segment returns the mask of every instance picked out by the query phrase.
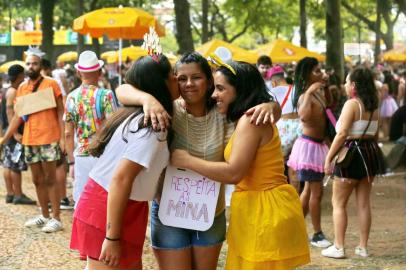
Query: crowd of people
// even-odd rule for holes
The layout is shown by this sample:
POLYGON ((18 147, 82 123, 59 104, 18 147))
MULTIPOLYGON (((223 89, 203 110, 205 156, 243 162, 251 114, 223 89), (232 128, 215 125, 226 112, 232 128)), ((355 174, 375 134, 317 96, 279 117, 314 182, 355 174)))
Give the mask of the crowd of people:
POLYGON ((215 54, 208 59, 195 52, 184 53, 173 67, 164 54, 158 53, 154 44, 148 44, 150 54, 139 59, 126 69, 125 83, 116 88, 115 76, 109 76, 103 61, 92 51, 85 51, 80 54, 73 72, 61 63, 53 70, 41 51, 32 47, 26 52, 26 70, 17 64, 8 69, 9 88, 3 91, 1 105, 2 136, 0 140, 6 187, 6 203, 23 204, 37 204, 22 192, 21 172, 30 169, 41 214, 26 221, 25 227, 40 227, 43 232, 52 233, 62 230, 64 226, 72 226, 70 248, 78 250, 81 259, 87 260, 87 269, 142 269, 142 252, 149 218, 151 225, 151 245, 160 269, 216 269, 222 245, 226 238, 228 243, 226 269, 292 269, 310 263, 309 244, 320 249, 323 257, 344 258, 348 200, 353 191, 356 195, 360 242, 353 252, 360 257, 368 257, 368 241, 371 224, 370 194, 374 178, 387 172, 386 165, 377 141, 405 135, 397 120, 391 121, 405 106, 405 73, 396 74, 380 66, 373 70, 365 64, 346 70, 345 78, 341 78, 331 69, 326 70, 315 58, 305 57, 293 67, 274 65, 268 56, 261 56, 256 65, 235 61, 224 61, 215 54), (201 230, 171 226, 161 220, 160 202, 167 191, 163 188, 169 172, 168 165, 188 170, 221 183, 218 197, 212 213, 214 217, 209 229, 201 230), (321 225, 321 202, 327 176, 333 178, 332 196, 334 236, 324 235, 321 225), (73 208, 73 224, 61 224, 60 209, 73 208), (228 227, 226 219, 226 188, 233 185, 228 227), (73 179, 73 203, 69 199, 66 190, 67 174, 73 179), (309 238, 304 219, 310 215, 313 232, 309 238), (45 93, 51 102, 43 102, 45 93))

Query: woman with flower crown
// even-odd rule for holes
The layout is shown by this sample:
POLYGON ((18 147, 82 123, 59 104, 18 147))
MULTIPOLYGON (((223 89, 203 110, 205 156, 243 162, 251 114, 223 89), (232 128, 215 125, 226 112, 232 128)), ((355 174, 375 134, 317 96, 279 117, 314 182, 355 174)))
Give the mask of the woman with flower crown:
MULTIPOLYGON (((225 116, 219 113, 215 108, 215 102, 210 98, 214 89, 212 71, 208 61, 199 54, 194 52, 184 54, 178 61, 175 67, 175 73, 177 77, 180 92, 183 99, 174 101, 174 112, 172 118, 172 125, 174 132, 174 140, 171 146, 172 149, 185 149, 194 156, 212 161, 224 161, 223 150, 234 129, 234 125, 228 122, 225 116)), ((200 231, 169 226, 162 223, 158 215, 162 191, 158 192, 151 208, 151 238, 153 250, 161 270, 167 269, 188 270, 193 269, 200 270, 216 270, 222 244, 225 239, 226 228, 224 186, 221 186, 220 194, 218 198, 214 221, 210 228, 206 231, 200 231)), ((164 118, 167 114, 153 97, 137 90, 132 85, 122 85, 116 91, 119 100, 124 104, 136 104, 143 105, 146 115, 151 115, 152 124, 164 128, 167 124, 164 118)), ((279 106, 273 102, 259 105, 253 109, 255 113, 254 118, 257 123, 268 123, 274 110, 277 116, 273 118, 278 119, 280 114, 279 106)))
MULTIPOLYGON (((100 158, 89 174, 89 179, 75 210, 70 247, 79 251, 81 256, 87 258, 89 270, 114 269, 125 269, 138 270, 143 268, 141 259, 148 217, 148 201, 153 199, 160 173, 167 164, 169 157, 168 145, 171 141, 171 130, 152 131, 151 124, 143 125, 144 115, 141 108, 133 106, 122 108, 115 112, 107 122, 103 130, 96 137, 89 150, 92 155, 100 158)), ((169 62, 165 56, 153 53, 153 56, 145 56, 136 61, 126 75, 126 82, 152 96, 161 103, 168 113, 172 113, 172 100, 179 96, 178 87, 169 62)))

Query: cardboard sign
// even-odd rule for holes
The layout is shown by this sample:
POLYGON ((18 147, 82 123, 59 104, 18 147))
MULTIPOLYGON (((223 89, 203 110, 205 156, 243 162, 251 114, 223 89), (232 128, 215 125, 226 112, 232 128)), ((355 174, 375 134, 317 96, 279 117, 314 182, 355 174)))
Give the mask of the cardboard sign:
POLYGON ((18 116, 21 117, 25 115, 29 115, 37 112, 56 107, 56 103, 53 90, 52 88, 46 88, 46 89, 35 91, 37 92, 21 96, 16 98, 15 111, 18 116))
POLYGON ((161 221, 164 225, 201 231, 206 231, 212 226, 214 219, 220 188, 220 183, 212 180, 195 172, 189 170, 168 166, 166 172, 158 215, 161 221))

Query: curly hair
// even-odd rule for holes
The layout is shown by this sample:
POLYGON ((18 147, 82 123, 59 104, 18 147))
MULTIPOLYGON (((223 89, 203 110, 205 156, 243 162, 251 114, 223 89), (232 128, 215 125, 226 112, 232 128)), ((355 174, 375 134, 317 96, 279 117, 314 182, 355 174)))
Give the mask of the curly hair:
POLYGON ((350 75, 350 82, 354 82, 357 95, 363 103, 366 111, 373 112, 378 108, 379 102, 378 92, 374 80, 374 76, 373 72, 369 69, 364 67, 358 67, 352 71, 350 75))
POLYGON ((310 74, 315 66, 317 66, 319 63, 317 59, 312 57, 306 57, 301 60, 298 63, 295 70, 294 83, 295 89, 294 93, 295 93, 293 101, 293 104, 294 108, 297 108, 297 104, 300 96, 301 95, 305 92, 309 85, 309 78, 310 74))

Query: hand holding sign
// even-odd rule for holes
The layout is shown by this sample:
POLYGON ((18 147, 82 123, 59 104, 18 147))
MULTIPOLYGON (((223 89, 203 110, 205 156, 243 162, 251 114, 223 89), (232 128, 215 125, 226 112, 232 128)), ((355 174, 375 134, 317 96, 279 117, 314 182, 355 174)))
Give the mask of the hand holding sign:
POLYGON ((212 226, 214 219, 220 187, 220 183, 207 178, 192 171, 171 166, 167 166, 166 172, 160 205, 158 215, 162 223, 168 226, 183 228, 202 231, 206 231, 212 226))
POLYGON ((183 168, 188 167, 187 164, 187 163, 190 159, 190 155, 187 151, 179 149, 175 149, 171 154, 171 163, 173 166, 183 168))

